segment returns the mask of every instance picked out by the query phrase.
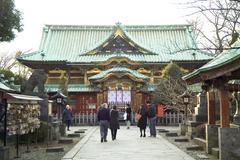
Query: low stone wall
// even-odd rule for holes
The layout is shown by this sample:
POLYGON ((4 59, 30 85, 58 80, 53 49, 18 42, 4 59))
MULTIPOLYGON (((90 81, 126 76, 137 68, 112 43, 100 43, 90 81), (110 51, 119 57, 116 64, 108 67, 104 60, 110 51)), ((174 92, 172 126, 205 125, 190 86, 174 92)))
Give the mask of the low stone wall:
POLYGON ((219 156, 220 160, 239 160, 240 158, 240 128, 220 128, 218 129, 219 139, 219 156))
POLYGON ((10 150, 9 152, 9 147, 5 147, 1 146, 0 149, 0 160, 9 160, 10 158, 10 154, 9 156, 10 150))
POLYGON ((209 155, 211 152, 211 148, 218 148, 218 129, 219 125, 206 125, 206 151, 209 155))

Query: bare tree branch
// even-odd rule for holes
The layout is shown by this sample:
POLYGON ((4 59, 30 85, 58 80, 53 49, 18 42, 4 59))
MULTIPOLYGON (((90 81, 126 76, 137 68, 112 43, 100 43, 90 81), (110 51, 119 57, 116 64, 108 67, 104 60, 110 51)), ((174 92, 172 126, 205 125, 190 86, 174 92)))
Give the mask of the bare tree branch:
POLYGON ((200 1, 194 0, 185 4, 191 9, 192 9, 196 10, 191 14, 189 15, 193 16, 198 15, 203 18, 205 22, 205 26, 209 28, 213 28, 213 31, 207 32, 202 29, 202 25, 200 29, 198 29, 196 25, 195 28, 199 32, 198 41, 199 39, 203 40, 207 40, 204 42, 200 42, 201 45, 210 49, 215 50, 215 53, 218 54, 222 52, 227 48, 233 47, 232 46, 232 44, 235 43, 239 36, 238 32, 240 28, 240 20, 239 22, 240 14, 240 5, 238 1, 220 0, 202 0, 200 1))

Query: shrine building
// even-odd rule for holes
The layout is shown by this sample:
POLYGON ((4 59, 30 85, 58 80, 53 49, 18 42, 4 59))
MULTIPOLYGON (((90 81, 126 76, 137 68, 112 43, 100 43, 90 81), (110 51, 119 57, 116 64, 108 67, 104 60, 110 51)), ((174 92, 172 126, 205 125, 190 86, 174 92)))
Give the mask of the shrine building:
POLYGON ((134 110, 149 99, 149 93, 154 92, 154 85, 161 77, 161 69, 170 62, 175 62, 180 66, 191 71, 202 66, 214 57, 198 50, 191 25, 131 25, 123 25, 119 24, 108 26, 95 26, 46 25, 43 29, 42 38, 39 49, 32 53, 21 55, 18 59, 21 63, 33 69, 43 69, 49 75, 45 87, 45 91, 51 96, 55 94, 59 90, 64 89, 67 91, 68 101, 72 107, 74 112, 84 112, 95 111, 100 104, 104 102, 117 105, 118 109, 124 107, 127 103, 131 104, 134 110))

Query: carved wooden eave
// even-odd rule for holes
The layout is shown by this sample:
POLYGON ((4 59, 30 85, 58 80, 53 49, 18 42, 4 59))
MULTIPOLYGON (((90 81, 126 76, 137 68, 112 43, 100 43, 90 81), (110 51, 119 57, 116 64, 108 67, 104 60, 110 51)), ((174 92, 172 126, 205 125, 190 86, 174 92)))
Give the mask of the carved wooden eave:
POLYGON ((97 68, 94 68, 92 69, 88 71, 87 70, 87 74, 97 74, 101 72, 101 70, 97 68))
POLYGON ((95 64, 101 66, 109 65, 115 62, 118 64, 126 62, 127 64, 134 65, 140 65, 141 63, 134 61, 133 61, 126 57, 124 57, 118 56, 120 57, 115 57, 109 58, 107 61, 103 62, 99 62, 95 64))
POLYGON ((147 74, 145 73, 150 74, 151 72, 151 70, 148 70, 144 68, 139 68, 137 71, 141 73, 147 74))
POLYGON ((126 76, 130 79, 136 82, 140 82, 142 83, 147 82, 146 80, 135 77, 129 73, 111 73, 107 74, 105 77, 95 80, 92 81, 95 83, 100 83, 106 81, 111 78, 121 79, 122 77, 126 76))

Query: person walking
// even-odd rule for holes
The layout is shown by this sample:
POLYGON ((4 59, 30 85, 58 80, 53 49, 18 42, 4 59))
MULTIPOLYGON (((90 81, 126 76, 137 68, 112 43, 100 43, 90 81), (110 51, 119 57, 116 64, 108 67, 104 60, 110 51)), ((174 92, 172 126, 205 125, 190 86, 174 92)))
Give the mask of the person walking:
POLYGON ((65 109, 64 109, 62 117, 63 117, 63 123, 64 121, 67 127, 67 130, 70 131, 69 127, 70 127, 72 119, 72 110, 70 106, 68 105, 66 105, 65 109))
POLYGON ((130 129, 131 121, 131 111, 132 113, 130 105, 131 104, 127 104, 126 112, 127 116, 126 117, 126 121, 127 129, 130 129))
POLYGON ((98 112, 98 119, 100 127, 100 132, 101 140, 101 144, 104 140, 104 142, 107 142, 108 126, 109 126, 110 114, 108 107, 108 104, 107 103, 103 103, 98 112))
POLYGON ((143 105, 141 105, 137 113, 138 115, 139 113, 140 117, 138 120, 137 126, 140 128, 140 137, 146 137, 146 133, 147 119, 147 110, 145 106, 143 105))
POLYGON ((149 124, 150 132, 150 137, 156 137, 156 118, 157 120, 156 115, 156 107, 155 105, 150 103, 150 101, 147 101, 148 111, 149 124))
POLYGON ((119 114, 118 110, 117 110, 115 105, 114 105, 111 111, 110 116, 110 126, 112 138, 112 140, 116 140, 117 130, 120 129, 119 122, 119 114))

